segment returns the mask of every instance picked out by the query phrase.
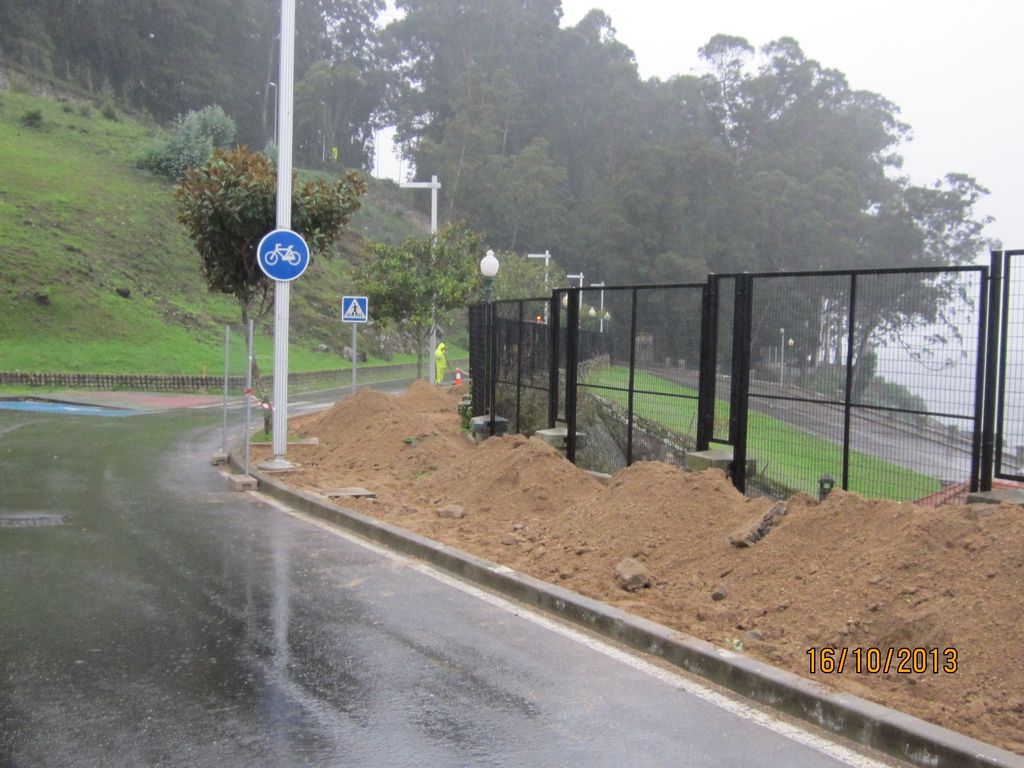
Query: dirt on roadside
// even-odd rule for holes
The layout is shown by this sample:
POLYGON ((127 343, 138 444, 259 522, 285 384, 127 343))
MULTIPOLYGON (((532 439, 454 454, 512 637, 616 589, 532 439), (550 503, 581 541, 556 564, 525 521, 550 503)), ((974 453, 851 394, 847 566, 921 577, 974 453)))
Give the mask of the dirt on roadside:
MULTIPOLYGON (((358 485, 376 492, 375 499, 343 499, 338 503, 785 669, 1024 755, 1024 666, 1017 663, 1024 628, 1024 509, 1009 504, 931 507, 866 499, 835 490, 823 504, 800 494, 779 507, 767 499, 748 499, 734 490, 720 471, 689 473, 662 462, 639 462, 603 482, 577 468, 541 440, 509 435, 473 445, 461 430, 455 407, 464 388, 441 389, 420 381, 398 398, 366 388, 325 411, 292 419, 291 430, 320 440, 318 445, 289 446, 289 459, 302 467, 285 478, 289 484, 316 492, 358 485), (616 566, 629 557, 643 564, 650 586, 627 592, 616 578, 616 566), (849 649, 844 673, 822 674, 820 648, 849 649), (895 671, 902 656, 897 650, 887 673, 867 671, 885 660, 889 648, 926 649, 907 656, 907 673, 895 671)), ((254 447, 257 462, 269 449, 254 447)))

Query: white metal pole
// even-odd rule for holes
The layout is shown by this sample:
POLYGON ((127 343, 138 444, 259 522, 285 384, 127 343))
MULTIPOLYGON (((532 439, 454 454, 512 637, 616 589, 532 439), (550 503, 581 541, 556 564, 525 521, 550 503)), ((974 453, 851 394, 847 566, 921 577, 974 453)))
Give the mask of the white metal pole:
POLYGON ((590 283, 591 287, 601 287, 600 296, 600 319, 599 332, 603 334, 604 328, 604 293, 605 281, 600 281, 602 282, 590 283))
POLYGON ((785 332, 784 328, 780 328, 780 371, 779 378, 780 388, 784 383, 784 362, 785 340, 785 332))
POLYGON ((357 324, 352 322, 352 342, 351 346, 352 356, 352 393, 354 394, 356 390, 357 384, 357 324))
POLYGON ((245 392, 244 421, 244 463, 245 475, 249 476, 249 461, 251 426, 250 420, 251 416, 252 386, 253 348, 253 320, 249 319, 247 329, 247 360, 245 392))
MULTIPOLYGON (((527 258, 544 259, 545 268, 544 277, 544 282, 545 290, 547 290, 549 281, 549 270, 550 252, 546 249, 543 254, 533 254, 527 253, 527 258)), ((549 319, 548 317, 549 311, 548 303, 545 303, 544 314, 545 325, 549 319)))
MULTIPOLYGON (((400 188, 431 189, 431 270, 433 270, 433 257, 434 239, 436 235, 438 223, 438 192, 441 187, 437 175, 432 175, 430 182, 400 182, 400 188)), ((429 338, 428 362, 429 380, 432 383, 436 381, 436 373, 434 351, 437 345, 436 332, 436 307, 432 298, 431 317, 431 322, 429 338)))
MULTIPOLYGON (((278 85, 279 99, 279 127, 278 168, 276 198, 276 225, 278 229, 291 229, 293 128, 294 43, 295 39, 295 0, 282 0, 280 46, 280 69, 278 85)), ((284 459, 287 442, 288 352, 290 281, 275 281, 274 378, 273 416, 272 420, 274 464, 288 466, 284 459)))
POLYGON ((226 437, 227 433, 228 388, 229 372, 230 327, 231 326, 225 325, 225 350, 224 367, 223 390, 223 409, 222 432, 222 452, 226 453, 227 441, 226 437))

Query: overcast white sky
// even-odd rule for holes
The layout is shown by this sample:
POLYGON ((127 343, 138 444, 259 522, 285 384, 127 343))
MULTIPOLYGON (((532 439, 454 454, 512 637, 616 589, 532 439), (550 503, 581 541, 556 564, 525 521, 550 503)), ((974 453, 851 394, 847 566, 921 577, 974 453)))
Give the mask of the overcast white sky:
MULTIPOLYGON (((602 8, 611 18, 619 40, 634 50, 642 78, 664 77, 701 71, 697 50, 716 32, 745 37, 755 48, 784 35, 797 39, 807 56, 844 73, 853 88, 877 92, 901 107, 901 119, 912 127, 913 140, 902 148, 906 172, 916 184, 927 184, 950 172, 966 172, 992 192, 978 210, 997 219, 987 230, 988 237, 1001 239, 1005 248, 1024 248, 1024 55, 1019 48, 1024 25, 1024 4, 1016 0, 860 0, 841 4, 827 0, 729 0, 725 2, 682 2, 678 0, 563 0, 563 26, 573 25, 593 7, 602 8)), ((398 164, 389 160, 390 152, 382 147, 379 175, 397 178, 398 164)))

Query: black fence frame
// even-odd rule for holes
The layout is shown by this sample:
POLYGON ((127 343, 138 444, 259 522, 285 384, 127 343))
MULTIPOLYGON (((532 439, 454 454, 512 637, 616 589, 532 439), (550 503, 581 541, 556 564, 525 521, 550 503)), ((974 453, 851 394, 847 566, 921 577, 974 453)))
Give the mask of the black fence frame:
MULTIPOLYGON (((971 491, 990 490, 993 476, 1023 478, 1006 474, 1001 463, 1006 382, 1008 280, 1003 279, 1011 268, 1011 258, 1024 255, 1024 251, 992 252, 990 266, 917 267, 855 270, 826 270, 778 273, 710 275, 706 283, 693 284, 604 286, 603 291, 627 291, 631 297, 626 463, 633 464, 634 395, 646 393, 636 387, 638 292, 650 289, 700 289, 700 346, 695 451, 707 451, 714 444, 733 446, 730 477, 737 490, 747 492, 748 417, 751 398, 772 397, 761 393, 751 395, 753 297, 757 283, 781 278, 830 277, 849 280, 849 315, 846 326, 851 336, 857 310, 858 279, 862 276, 875 276, 961 272, 978 274, 977 327, 973 413, 969 415, 925 412, 856 403, 852 395, 852 344, 846 340, 846 382, 842 399, 812 402, 843 408, 842 473, 835 485, 848 490, 850 482, 851 421, 858 409, 890 410, 901 413, 946 416, 970 421, 970 468, 967 483, 971 491), (716 387, 719 383, 719 357, 724 352, 728 354, 729 415, 727 436, 715 435, 716 387), (731 341, 720 345, 720 310, 724 286, 732 283, 731 341)), ((492 435, 494 431, 496 389, 499 384, 516 389, 515 407, 509 411, 511 432, 521 432, 519 399, 522 388, 522 334, 503 332, 503 342, 499 345, 499 326, 504 322, 496 313, 496 306, 513 305, 515 318, 511 322, 522 329, 525 323, 524 308, 528 302, 546 302, 548 427, 565 426, 565 455, 571 462, 577 460, 578 370, 580 358, 580 295, 594 288, 571 288, 553 290, 551 297, 497 302, 470 307, 473 415, 490 414, 492 435), (498 364, 499 358, 508 360, 513 353, 518 357, 510 375, 498 364)))
MULTIPOLYGON (((990 461, 985 468, 990 476, 1024 483, 1024 471, 1009 471, 1004 465, 1006 431, 1005 426, 1008 395, 1008 383, 1007 368, 1010 355, 1010 319, 1014 312, 1023 308, 1014 306, 1011 290, 1015 258, 1024 256, 1024 250, 997 250, 992 252, 990 270, 993 277, 991 303, 994 308, 990 324, 987 381, 991 383, 986 401, 986 430, 984 438, 985 444, 994 446, 989 453, 990 461)), ((1024 350, 1013 350, 1023 354, 1024 350)))

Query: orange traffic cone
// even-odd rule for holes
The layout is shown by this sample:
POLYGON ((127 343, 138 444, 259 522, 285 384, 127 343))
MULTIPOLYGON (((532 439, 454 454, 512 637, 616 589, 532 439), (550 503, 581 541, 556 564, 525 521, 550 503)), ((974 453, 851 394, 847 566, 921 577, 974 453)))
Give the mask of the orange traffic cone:
POLYGON ((462 372, 460 368, 457 367, 455 377, 455 385, 460 385, 462 382, 462 372))

